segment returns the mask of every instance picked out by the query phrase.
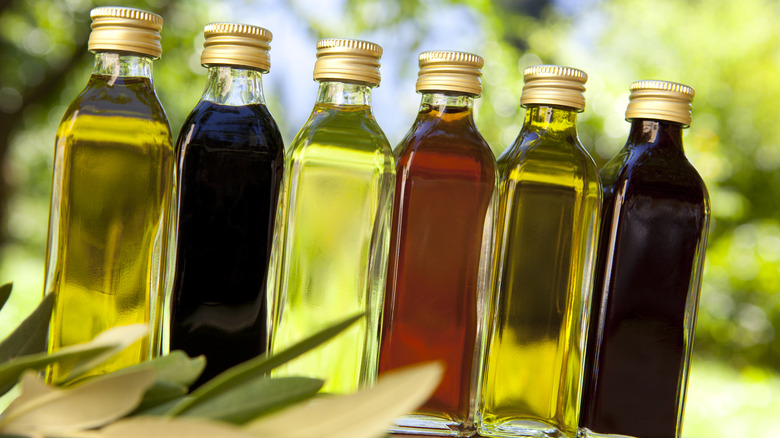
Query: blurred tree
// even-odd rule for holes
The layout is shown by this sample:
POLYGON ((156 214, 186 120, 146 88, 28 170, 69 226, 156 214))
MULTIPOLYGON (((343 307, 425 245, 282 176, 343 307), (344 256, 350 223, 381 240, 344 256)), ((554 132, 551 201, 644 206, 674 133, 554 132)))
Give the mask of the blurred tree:
POLYGON ((777 196, 780 191, 780 124, 776 123, 776 103, 780 97, 780 54, 777 43, 780 33, 775 21, 780 14, 780 3, 770 0, 747 0, 739 2, 724 0, 657 0, 653 2, 613 0, 577 10, 570 18, 575 25, 559 43, 557 55, 583 67, 592 75, 589 84, 590 111, 582 129, 595 146, 597 160, 605 160, 622 147, 628 128, 623 116, 630 82, 637 79, 665 79, 690 84, 697 90, 693 105, 693 122, 685 137, 687 154, 705 179, 711 194, 712 219, 695 344, 697 353, 727 361, 738 368, 750 365, 769 366, 780 370, 780 343, 774 341, 780 323, 780 230, 777 196))

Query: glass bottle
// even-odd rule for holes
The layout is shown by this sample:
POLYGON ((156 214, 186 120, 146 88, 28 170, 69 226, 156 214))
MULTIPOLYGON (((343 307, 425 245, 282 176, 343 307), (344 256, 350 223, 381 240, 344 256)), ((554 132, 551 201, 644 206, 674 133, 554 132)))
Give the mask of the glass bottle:
MULTIPOLYGON (((174 155, 168 121, 154 90, 152 79, 152 60, 161 56, 160 35, 163 19, 155 14, 131 8, 101 7, 91 10, 92 26, 88 49, 96 54, 94 69, 85 88, 69 106, 57 130, 54 163, 44 292, 57 295, 48 337, 48 352, 54 352, 63 347, 87 341, 110 327, 135 323, 150 324, 151 336, 134 344, 87 375, 102 374, 143 361, 158 351, 159 344, 157 319, 160 313, 166 269, 165 257, 169 231, 170 202, 174 188, 174 155)), ((48 379, 56 381, 66 376, 75 363, 63 361, 48 370, 48 379)))
POLYGON ((390 431, 462 436, 475 434, 476 388, 480 357, 484 302, 490 277, 494 203, 497 197, 495 156, 473 122, 473 102, 482 92, 480 80, 483 58, 469 53, 433 50, 419 55, 419 75, 416 88, 423 95, 418 117, 397 149, 395 198, 379 368, 379 373, 424 361, 439 360, 445 365, 444 377, 432 397, 413 414, 398 419, 390 431))
POLYGON ((279 351, 325 327, 359 312, 366 312, 364 318, 333 340, 275 370, 275 375, 295 375, 316 377, 326 380, 323 391, 331 393, 346 393, 373 382, 376 378, 379 347, 379 329, 384 295, 395 173, 392 151, 384 134, 373 117, 371 107, 371 88, 380 85, 379 60, 383 49, 374 43, 345 39, 325 39, 318 42, 314 78, 320 85, 312 115, 294 139, 287 153, 273 255, 274 271, 269 281, 275 294, 271 343, 271 352, 279 351))
POLYGON ((486 358, 483 372, 479 434, 486 436, 553 436, 574 437, 577 433, 582 368, 601 199, 601 186, 595 163, 577 138, 576 116, 585 106, 584 92, 587 75, 580 70, 558 66, 531 66, 524 71, 525 84, 520 103, 527 107, 524 125, 516 141, 498 159, 500 202, 498 207, 494 293, 490 307, 486 358))
POLYGON ((684 154, 682 132, 691 124, 691 105, 695 90, 682 84, 660 81, 639 81, 632 84, 626 119, 632 123, 626 146, 600 171, 604 185, 604 203, 593 305, 593 317, 590 324, 580 423, 586 436, 599 437, 614 434, 644 438, 681 437, 689 365, 710 214, 708 192, 701 178, 684 154))
POLYGON ((208 79, 203 95, 181 129, 177 146, 179 183, 176 265, 171 300, 170 349, 184 350, 189 356, 206 355, 206 368, 195 385, 199 385, 225 370, 265 352, 267 348, 267 324, 266 281, 283 164, 284 151, 281 134, 265 103, 262 88, 262 75, 270 70, 269 45, 272 33, 262 27, 231 23, 210 23, 204 29, 205 42, 200 61, 208 68, 208 79))

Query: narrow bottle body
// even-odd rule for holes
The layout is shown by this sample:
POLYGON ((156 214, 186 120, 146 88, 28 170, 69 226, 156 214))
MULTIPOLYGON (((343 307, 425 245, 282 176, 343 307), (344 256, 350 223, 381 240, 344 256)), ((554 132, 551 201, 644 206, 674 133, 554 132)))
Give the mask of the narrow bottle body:
POLYGON ((706 187, 683 153, 681 126, 675 123, 635 119, 630 138, 622 151, 602 169, 605 205, 601 230, 601 248, 599 252, 582 403, 581 427, 591 436, 610 434, 652 438, 681 436, 686 386, 709 218, 709 201, 706 187))
MULTIPOLYGON (((90 373, 103 374, 144 360, 157 351, 158 327, 154 327, 161 306, 165 275, 165 257, 168 240, 169 209, 174 185, 173 176, 174 156, 169 125, 151 84, 151 59, 99 52, 96 68, 85 89, 71 104, 58 128, 55 152, 46 271, 45 292, 57 295, 49 331, 48 350, 52 352, 66 346, 87 341, 106 329, 116 326, 137 323, 150 324, 150 340, 139 341, 90 373)), ((75 362, 63 361, 49 369, 48 378, 55 381, 66 376, 75 362)))
MULTIPOLYGON (((333 340, 275 370, 275 375, 301 375, 325 379, 324 392, 346 393, 373 382, 377 372, 380 321, 384 294, 395 172, 392 152, 384 135, 372 117, 369 104, 337 104, 321 99, 315 106, 312 116, 293 141, 286 160, 283 188, 274 246, 274 275, 269 281, 275 293, 271 351, 277 352, 329 325, 355 314, 365 312, 364 318, 333 340)), ((321 96, 324 89, 336 84, 321 83, 321 96)))
POLYGON ((267 311, 266 284, 274 224, 283 168, 283 147, 280 133, 266 106, 261 103, 228 105, 203 99, 195 108, 182 128, 178 144, 179 164, 179 187, 176 266, 171 299, 170 348, 183 350, 191 356, 203 354, 208 358, 206 368, 196 384, 201 384, 225 370, 265 352, 267 348, 267 311))
POLYGON ((433 107, 427 101, 465 100, 473 98, 424 95, 421 113, 399 150, 390 255, 380 358, 380 373, 419 362, 437 360, 445 363, 445 376, 433 396, 413 414, 397 420, 391 431, 467 436, 475 432, 476 387, 481 349, 484 302, 491 277, 492 239, 494 208, 497 197, 495 157, 474 125, 470 106, 456 105, 433 107))
POLYGON ((541 436, 545 434, 573 437, 577 432, 584 347, 601 200, 601 187, 595 164, 576 138, 575 112, 551 107, 530 107, 526 116, 526 123, 517 141, 498 159, 500 200, 498 208, 494 292, 490 306, 491 315, 482 383, 481 415, 479 433, 486 436, 541 436))

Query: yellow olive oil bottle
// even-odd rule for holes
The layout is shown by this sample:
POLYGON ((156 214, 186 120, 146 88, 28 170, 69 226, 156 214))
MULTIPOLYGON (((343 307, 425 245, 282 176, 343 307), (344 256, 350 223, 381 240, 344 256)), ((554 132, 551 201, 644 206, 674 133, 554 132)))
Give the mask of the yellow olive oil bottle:
POLYGON ((365 312, 365 317, 336 338, 276 370, 277 375, 310 376, 325 379, 324 392, 345 393, 374 381, 377 371, 380 320, 383 305, 395 176, 395 164, 389 143, 373 116, 371 106, 371 88, 380 85, 379 62, 381 46, 365 41, 342 39, 326 39, 318 42, 314 78, 320 85, 312 115, 294 139, 286 156, 272 259, 274 270, 269 277, 269 289, 275 292, 270 350, 277 352, 329 325, 359 312, 365 312))
POLYGON ((540 437, 544 436, 575 437, 577 433, 585 341, 601 200, 601 185, 595 163, 580 143, 576 130, 576 114, 585 107, 584 91, 587 75, 580 70, 558 66, 531 66, 524 71, 525 84, 520 103, 527 107, 524 125, 516 141, 498 158, 499 190, 494 290, 489 309, 486 355, 482 378, 479 433, 484 436, 540 437))
MULTIPOLYGON (((93 371, 93 375, 106 373, 147 359, 157 351, 159 339, 155 322, 161 309, 169 226, 169 206, 174 186, 174 156, 169 125, 152 83, 152 60, 161 56, 160 33, 163 18, 155 14, 131 8, 101 7, 91 10, 92 26, 88 48, 95 53, 94 70, 85 88, 69 106, 57 130, 55 150, 44 293, 57 295, 49 330, 48 352, 87 341, 106 329, 116 326, 138 323, 150 325, 150 337, 131 346, 93 371)), ((67 375, 74 364, 63 361, 47 370, 48 379, 56 382, 67 375)))

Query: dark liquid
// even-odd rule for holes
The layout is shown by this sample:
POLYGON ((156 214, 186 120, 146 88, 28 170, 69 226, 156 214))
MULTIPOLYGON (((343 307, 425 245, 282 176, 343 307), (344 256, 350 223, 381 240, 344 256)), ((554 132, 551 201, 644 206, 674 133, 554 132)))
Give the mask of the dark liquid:
POLYGON ((678 436, 680 398, 684 397, 689 328, 685 324, 685 313, 691 294, 698 294, 698 283, 692 280, 698 265, 706 232, 708 210, 706 190, 698 174, 683 154, 680 125, 665 122, 635 121, 627 146, 601 170, 605 197, 600 247, 598 254, 582 403, 581 426, 601 434, 619 434, 648 438, 668 438, 678 436), (609 254, 610 246, 614 246, 614 254, 609 254))
POLYGON ((443 113, 430 109, 421 113, 403 144, 397 163, 397 179, 380 358, 380 372, 423 361, 440 360, 447 366, 443 380, 429 401, 420 408, 419 412, 462 421, 468 417, 477 327, 477 298, 480 258, 486 214, 494 194, 495 160, 491 151, 474 126, 470 110, 457 108, 443 113))
POLYGON ((180 191, 176 273, 173 288, 171 326, 171 350, 180 349, 192 356, 203 354, 207 357, 206 370, 195 385, 201 384, 226 369, 266 352, 266 277, 283 162, 283 145, 277 126, 264 105, 229 106, 203 101, 195 108, 184 125, 179 137, 180 191))

